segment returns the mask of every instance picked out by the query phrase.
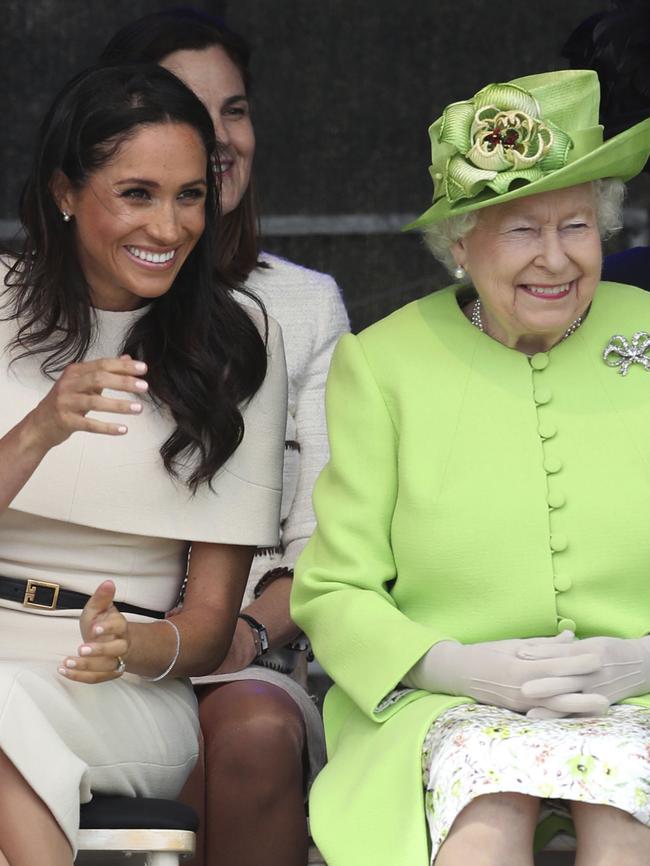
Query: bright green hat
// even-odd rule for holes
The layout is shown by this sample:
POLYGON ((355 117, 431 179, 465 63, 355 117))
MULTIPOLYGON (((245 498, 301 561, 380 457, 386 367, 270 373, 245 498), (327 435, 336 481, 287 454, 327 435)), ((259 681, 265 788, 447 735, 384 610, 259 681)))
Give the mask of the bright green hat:
POLYGON ((650 118, 603 142, 603 128, 598 122, 600 92, 597 74, 591 70, 562 70, 524 77, 507 83, 488 85, 470 99, 449 105, 429 129, 432 148, 431 174, 434 185, 433 205, 405 229, 421 228, 445 218, 535 194, 568 187, 603 178, 617 178, 626 181, 641 171, 650 154, 650 118))

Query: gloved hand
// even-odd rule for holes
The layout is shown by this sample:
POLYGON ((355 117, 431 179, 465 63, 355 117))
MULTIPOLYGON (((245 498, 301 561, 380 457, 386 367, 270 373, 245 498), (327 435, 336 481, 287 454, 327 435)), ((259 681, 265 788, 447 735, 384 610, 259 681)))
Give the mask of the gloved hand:
MULTIPOLYGON (((573 685, 575 678, 595 673, 600 667, 599 656, 586 650, 570 654, 554 653, 552 650, 574 645, 574 635, 570 632, 564 632, 556 637, 521 640, 507 640, 464 645, 454 641, 441 641, 433 646, 402 680, 406 685, 438 693, 471 697, 480 703, 506 708, 518 712, 525 712, 539 705, 538 701, 522 692, 523 683, 553 679, 555 695, 576 691, 573 685), (538 650, 540 657, 528 658, 524 654, 538 650), (564 681, 566 686, 564 690, 560 684, 564 681)), ((574 712, 602 712, 603 698, 593 694, 572 694, 574 712)))
MULTIPOLYGON (((610 704, 650 692, 650 637, 635 639, 626 639, 611 637, 594 637, 560 645, 540 645, 522 648, 520 655, 522 659, 537 661, 542 659, 580 657, 585 653, 596 656, 601 660, 597 670, 573 676, 573 691, 598 694, 610 704)), ((536 705, 526 714, 532 718, 559 718, 581 710, 577 710, 573 701, 575 695, 565 694, 566 682, 553 677, 535 679, 523 685, 521 692, 536 705)))

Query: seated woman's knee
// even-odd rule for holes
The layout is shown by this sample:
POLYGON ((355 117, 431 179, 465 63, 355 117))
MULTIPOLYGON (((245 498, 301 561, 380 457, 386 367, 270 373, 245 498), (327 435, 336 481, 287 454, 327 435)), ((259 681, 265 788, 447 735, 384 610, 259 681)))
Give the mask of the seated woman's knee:
POLYGON ((539 808, 539 799, 510 791, 478 796, 459 812, 445 841, 440 848, 435 861, 440 866, 449 866, 463 862, 470 853, 474 866, 498 863, 502 866, 509 866, 529 861, 533 835, 539 808))
POLYGON ((249 769, 254 776, 259 777, 261 764, 302 764, 305 736, 304 723, 299 708, 287 693, 275 686, 261 681, 238 681, 206 689, 199 695, 200 719, 205 743, 206 759, 212 767, 217 760, 224 769, 229 768, 240 777, 249 769))
POLYGON ((621 809, 608 805, 574 801, 570 803, 571 812, 577 837, 579 844, 586 842, 593 846, 604 845, 614 845, 622 855, 625 851, 625 846, 629 846, 631 850, 636 850, 640 844, 645 851, 650 850, 650 828, 645 825, 631 814, 621 809))
MULTIPOLYGON (((529 822, 531 818, 536 818, 539 807, 539 802, 538 798, 515 792, 504 792, 500 793, 492 793, 476 797, 459 815, 471 814, 475 817, 482 817, 486 819, 495 819, 506 816, 509 821, 520 821, 529 822)), ((503 828, 499 822, 490 820, 489 823, 494 823, 494 829, 498 831, 503 828)))

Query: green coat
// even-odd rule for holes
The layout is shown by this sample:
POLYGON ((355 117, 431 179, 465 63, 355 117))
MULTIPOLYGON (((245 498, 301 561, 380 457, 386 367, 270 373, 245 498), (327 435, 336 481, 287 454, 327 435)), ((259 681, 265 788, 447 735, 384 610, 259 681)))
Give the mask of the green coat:
MULTIPOLYGON (((313 494, 319 526, 298 563, 292 603, 293 617, 311 638, 316 655, 336 683, 326 698, 325 717, 329 762, 312 789, 310 810, 312 833, 329 866, 427 866, 429 860, 420 752, 429 725, 441 712, 468 699, 414 691, 378 714, 376 707, 434 642, 451 637, 466 643, 550 635, 574 627, 579 638, 600 635, 638 637, 650 630, 650 373, 635 363, 625 377, 605 364, 601 355, 611 336, 650 329, 650 295, 629 286, 601 282, 586 321, 575 334, 546 353, 528 358, 480 333, 461 313, 452 287, 411 304, 361 333, 341 338, 328 380, 327 407, 331 455, 313 494)), ((634 701, 650 707, 650 695, 634 701)))

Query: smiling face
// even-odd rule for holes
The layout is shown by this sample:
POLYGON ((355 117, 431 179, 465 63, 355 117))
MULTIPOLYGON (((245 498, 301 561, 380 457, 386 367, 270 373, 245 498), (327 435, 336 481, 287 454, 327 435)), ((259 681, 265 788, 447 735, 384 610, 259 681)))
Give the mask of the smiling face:
POLYGON ((454 258, 468 273, 481 300, 484 329, 489 335, 510 347, 529 352, 546 350, 559 341, 571 323, 587 310, 600 279, 602 255, 597 219, 595 191, 590 183, 528 197, 482 209, 475 228, 450 248, 454 258))
POLYGON ((159 63, 177 76, 198 96, 208 109, 213 122, 217 139, 221 146, 219 154, 222 214, 228 214, 238 206, 249 184, 255 147, 255 139, 245 87, 240 71, 221 46, 215 45, 199 50, 181 50, 171 53, 159 63))
POLYGON ((167 292, 203 231, 207 159, 205 148, 197 131, 185 124, 163 123, 140 128, 120 146, 112 159, 93 173, 81 188, 76 188, 62 175, 53 184, 58 206, 74 216, 69 229, 75 232, 77 251, 81 268, 91 290, 92 305, 100 309, 115 310, 133 309, 167 292))

